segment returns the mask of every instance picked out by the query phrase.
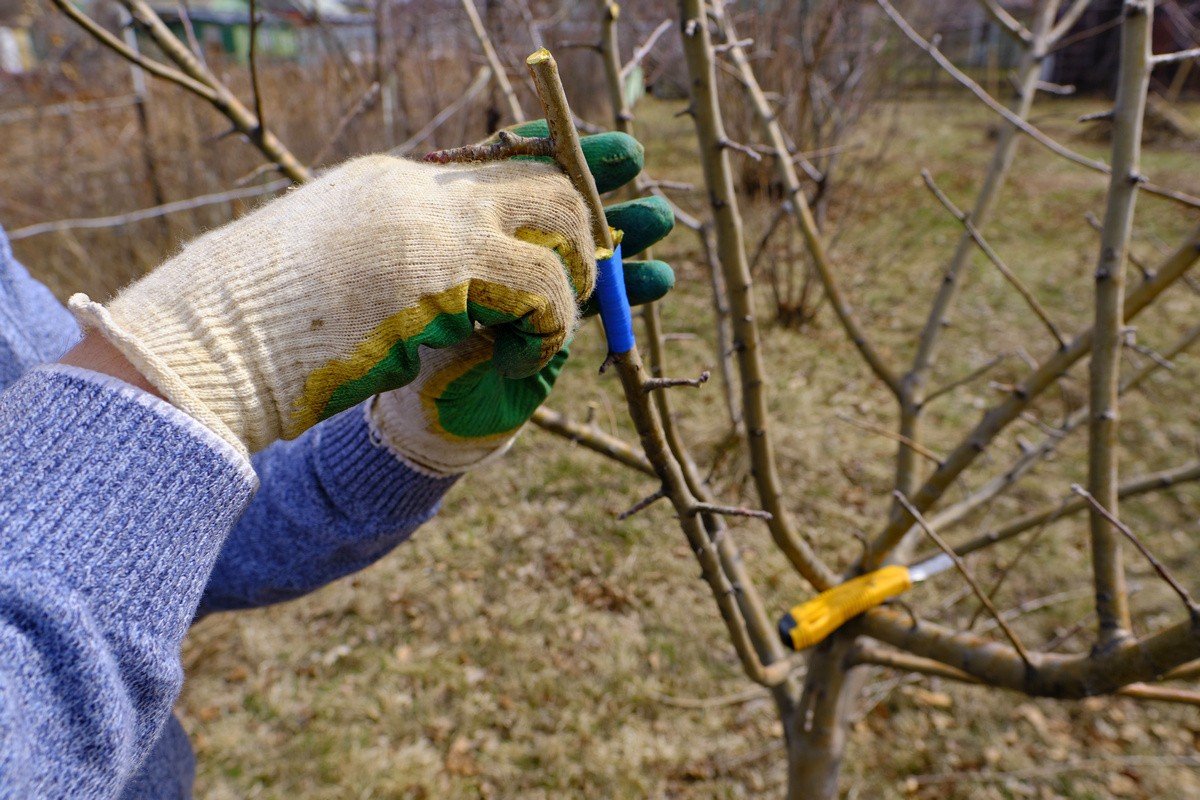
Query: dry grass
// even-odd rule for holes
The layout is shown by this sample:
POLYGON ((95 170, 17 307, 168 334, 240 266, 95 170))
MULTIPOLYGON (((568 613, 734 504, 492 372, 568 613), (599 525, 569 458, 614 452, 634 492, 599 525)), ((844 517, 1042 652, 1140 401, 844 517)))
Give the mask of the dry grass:
MULTIPOLYGON (((184 653, 190 679, 178 706, 199 757, 199 798, 776 797, 784 775, 778 723, 767 696, 748 690, 696 566, 667 510, 658 506, 618 525, 615 514, 649 492, 649 482, 538 431, 529 431, 505 461, 464 479, 451 493, 440 516, 377 566, 290 605, 207 619, 194 628, 184 653)), ((861 718, 854 724, 843 784, 848 797, 1008 798, 1200 797, 1200 722, 1192 711, 1109 699, 1059 703, 879 672, 871 677, 861 718)), ((958 230, 923 189, 917 171, 927 166, 956 201, 967 204, 986 160, 989 119, 971 105, 909 101, 875 120, 889 137, 882 162, 842 188, 831 211, 840 274, 886 352, 905 358, 958 230)), ((804 331, 770 328, 765 342, 781 468, 792 484, 793 510, 813 540, 844 563, 856 554, 855 532, 875 530, 888 504, 893 444, 835 421, 838 412, 891 425, 895 410, 859 363, 826 311, 804 331)), ((1069 331, 1087 319, 1096 240, 1081 215, 1100 208, 1105 183, 1026 145, 989 237, 1069 331)), ((938 375, 949 380, 998 353, 1023 347, 1036 358, 1053 346, 1018 299, 980 259, 971 272, 938 375)), ((1050 528, 1000 595, 1002 606, 1079 589, 1062 602, 1016 623, 1028 641, 1043 642, 1087 613, 1085 529, 1074 520, 1050 528)), ((1195 452, 1197 358, 1183 358, 1171 381, 1157 380, 1129 402, 1123 436, 1129 473, 1179 464, 1195 452)), ((53 236, 17 248, 32 269, 63 289, 111 287, 124 266, 153 263, 171 243, 145 248, 138 230, 94 235, 77 249, 53 236)), ((713 363, 706 285, 691 235, 681 230, 662 249, 682 278, 664 313, 670 330, 696 335, 671 345, 672 373, 691 374, 713 363)), ((1126 505, 1128 520, 1190 585, 1196 587, 1196 489, 1183 489, 1126 505)), ((591 405, 601 426, 628 437, 615 382, 595 377, 600 338, 588 330, 553 396, 553 406, 581 415, 591 405)), ((698 181, 687 120, 673 118, 674 106, 650 104, 641 111, 651 170, 658 177, 698 181)), ((1062 495, 1081 470, 1079 442, 955 538, 1062 495)), ((749 563, 773 609, 781 610, 806 593, 755 522, 734 519, 749 563)), ((675 393, 683 427, 705 461, 720 450, 721 392, 711 387, 675 393)), ((997 395, 982 381, 940 401, 930 426, 930 447, 947 448, 997 395)), ((1189 217, 1162 202, 1142 201, 1136 250, 1151 260, 1184 230, 1189 217)), ((1196 318, 1197 300, 1184 288, 1139 323, 1139 339, 1159 347, 1196 318)), ((906 598, 924 615, 962 621, 974 610, 951 574, 906 598)), ((1193 151, 1155 148, 1145 156, 1147 172, 1156 180, 1200 191, 1193 151)), ((1179 612, 1143 563, 1131 558, 1135 606, 1146 620, 1179 612)), ((1066 138, 1082 103, 1052 103, 1038 110, 1039 124, 1066 138)), ((1051 422, 1081 401, 1083 386, 1077 379, 1039 405, 1038 414, 1051 422)), ((743 465, 734 454, 715 472, 725 500, 744 499, 743 465)), ((1011 436, 970 479, 974 486, 1016 451, 1011 436)), ((1020 357, 1012 357, 992 378, 1003 382, 1021 374, 1020 357)), ((751 209, 752 231, 764 226, 768 208, 751 209)), ((1018 423, 1012 433, 1036 440, 1037 428, 1018 423)), ((993 576, 996 562, 979 558, 974 569, 993 576)), ((1102 144, 1074 140, 1079 149, 1099 154, 1102 144)), ((91 202, 106 206, 102 186, 91 202)))

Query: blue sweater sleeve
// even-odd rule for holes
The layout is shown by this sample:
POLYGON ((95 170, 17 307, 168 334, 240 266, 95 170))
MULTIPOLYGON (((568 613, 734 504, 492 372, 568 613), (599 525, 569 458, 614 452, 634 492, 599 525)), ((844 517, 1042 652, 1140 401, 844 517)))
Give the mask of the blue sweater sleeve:
POLYGON ((293 441, 279 442, 253 458, 263 486, 229 537, 214 569, 201 608, 201 613, 264 605, 297 597, 369 565, 395 547, 437 511, 441 498, 457 479, 427 476, 405 465, 371 435, 364 406, 358 406, 320 424, 293 441))
MULTIPOLYGON (((255 606, 294 598, 362 568, 391 550, 436 512, 442 495, 455 481, 414 472, 372 439, 362 407, 320 424, 295 441, 277 443, 253 458, 263 487, 230 534, 202 602, 202 613, 255 606)), ((57 359, 79 339, 79 331, 70 313, 13 258, 9 244, 0 228, 0 390, 35 365, 57 359)))
POLYGON ((116 380, 72 367, 37 367, 0 394, 0 798, 66 797, 113 798, 142 762, 167 719, 181 682, 179 648, 225 537, 249 501, 256 481, 248 463, 211 432, 164 402, 116 380))

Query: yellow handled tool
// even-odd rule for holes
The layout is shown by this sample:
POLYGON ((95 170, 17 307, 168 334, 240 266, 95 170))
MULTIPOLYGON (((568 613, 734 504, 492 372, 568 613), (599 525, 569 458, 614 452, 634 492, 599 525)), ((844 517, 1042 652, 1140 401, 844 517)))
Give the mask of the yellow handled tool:
POLYGON ((913 585, 953 565, 952 559, 942 554, 910 567, 898 565, 888 566, 857 577, 821 593, 815 597, 792 608, 778 623, 778 630, 785 647, 798 651, 816 645, 851 619, 905 591, 913 585))

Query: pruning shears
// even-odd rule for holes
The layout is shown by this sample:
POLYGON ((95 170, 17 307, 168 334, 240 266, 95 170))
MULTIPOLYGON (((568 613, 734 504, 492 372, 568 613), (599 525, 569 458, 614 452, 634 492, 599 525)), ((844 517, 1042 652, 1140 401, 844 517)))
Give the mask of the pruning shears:
POLYGON ((778 631, 783 644, 790 649, 799 651, 818 644, 851 619, 906 591, 912 586, 952 567, 954 563, 950 556, 943 553, 909 566, 890 565, 854 578, 825 591, 805 602, 795 606, 779 620, 778 631))

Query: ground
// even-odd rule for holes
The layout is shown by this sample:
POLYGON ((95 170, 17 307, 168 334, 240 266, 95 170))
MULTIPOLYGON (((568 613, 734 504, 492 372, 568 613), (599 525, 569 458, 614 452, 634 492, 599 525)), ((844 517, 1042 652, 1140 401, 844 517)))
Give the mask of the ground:
MULTIPOLYGON (((650 481, 541 431, 529 430, 504 460, 466 477, 448 494, 442 514, 376 566, 292 604, 205 619, 185 644, 186 685, 178 709, 199 758, 198 798, 723 798, 779 796, 784 767, 779 725, 767 695, 744 679, 693 558, 665 505, 618 523, 614 516, 654 489, 650 481)), ((873 671, 852 728, 842 784, 847 798, 1200 798, 1200 717, 1190 709, 1113 699, 1061 702, 873 671)), ((993 143, 988 116, 965 100, 944 98, 886 105, 860 135, 863 167, 850 169, 830 215, 837 273, 891 363, 905 359, 959 231, 921 184, 923 166, 960 205, 969 205, 993 143)), ((855 533, 876 531, 888 505, 894 443, 837 420, 839 415, 891 426, 895 408, 859 362, 826 308, 803 330, 767 325, 768 399, 792 512, 822 552, 844 567, 859 551, 855 533)), ((1097 239, 1082 215, 1101 212, 1105 180, 1027 143, 988 233, 991 241, 1069 332, 1088 318, 1097 239)), ((1024 359, 1050 353, 1054 343, 995 272, 979 259, 971 269, 934 381, 949 381, 1001 352, 1013 353, 992 375, 940 401, 928 425, 930 448, 944 452, 997 396, 995 386, 1022 375, 1024 359)), ((1087 615, 1089 596, 1084 526, 1075 520, 1048 528, 998 596, 1002 607, 1044 600, 1050 605, 1017 621, 1021 634, 1040 644, 1087 615)), ((1122 433, 1127 474, 1172 466, 1195 456, 1197 360, 1184 357, 1172 374, 1128 401, 1122 433)), ((681 229, 657 252, 678 268, 679 287, 662 308, 670 332, 670 373, 689 376, 714 364, 707 281, 692 234, 681 229)), ((587 326, 549 404, 630 439, 614 377, 595 375, 602 356, 597 329, 587 326)), ((1185 488, 1126 505, 1127 518, 1195 590, 1196 491, 1185 488)), ((686 117, 673 117, 679 103, 644 106, 639 115, 655 177, 699 181, 686 117)), ((1082 473, 1077 442, 993 510, 949 534, 956 541, 1061 496, 1082 473)), ((809 595, 754 521, 738 521, 734 527, 773 614, 809 595)), ((705 464, 721 449, 725 417, 716 382, 672 394, 683 430, 705 464)), ((1194 222, 1195 215, 1163 201, 1142 198, 1134 250, 1153 262, 1194 222)), ((1160 348, 1196 319, 1197 299, 1179 288, 1137 325, 1139 340, 1160 348)), ((975 610, 952 574, 911 592, 907 599, 922 615, 962 621, 975 610)), ((1169 143, 1152 146, 1145 158, 1150 178, 1200 193, 1194 149, 1169 143)), ((1146 625, 1182 616, 1142 561, 1129 558, 1135 605, 1146 625)), ((1084 152, 1100 156, 1104 142, 1073 136, 1075 117, 1097 103, 1050 101, 1035 109, 1035 122, 1084 152)), ((754 503, 737 456, 723 458, 714 475, 724 501, 754 503)), ((1050 423, 1080 402, 1082 370, 1037 411, 1050 423)), ((1012 437, 969 478, 975 486, 1016 453, 1012 437)), ((762 204, 749 210, 751 246, 771 212, 762 204)), ((1024 421, 1012 433, 1036 442, 1040 430, 1024 421)), ((23 255, 36 272, 43 252, 28 248, 23 255)), ((997 575, 992 560, 979 560, 981 575, 997 575)), ((764 319, 772 315, 766 290, 759 297, 764 319)), ((1086 631, 1066 647, 1086 648, 1086 631)), ((700 209, 702 192, 683 199, 700 209)))

